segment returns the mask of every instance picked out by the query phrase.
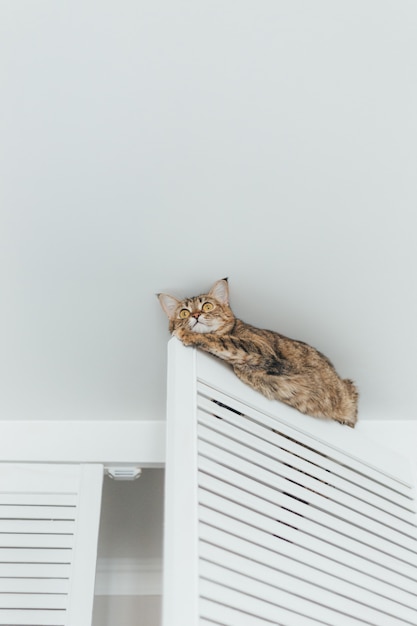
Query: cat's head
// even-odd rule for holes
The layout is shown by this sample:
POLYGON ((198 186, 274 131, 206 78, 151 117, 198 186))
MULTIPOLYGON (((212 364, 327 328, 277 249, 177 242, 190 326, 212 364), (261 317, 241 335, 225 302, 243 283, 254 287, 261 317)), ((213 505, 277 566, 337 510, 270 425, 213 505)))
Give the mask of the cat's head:
POLYGON ((193 297, 180 300, 172 296, 163 293, 157 294, 162 307, 169 319, 169 331, 172 332, 181 327, 193 332, 202 333, 211 333, 224 334, 230 332, 235 322, 235 318, 229 306, 229 292, 227 279, 221 279, 215 283, 208 293, 193 297))

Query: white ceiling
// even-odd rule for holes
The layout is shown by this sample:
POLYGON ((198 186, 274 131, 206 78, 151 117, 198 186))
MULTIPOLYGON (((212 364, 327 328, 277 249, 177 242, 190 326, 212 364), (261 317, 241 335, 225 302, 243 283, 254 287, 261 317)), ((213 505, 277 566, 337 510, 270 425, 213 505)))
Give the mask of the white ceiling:
POLYGON ((415 227, 417 192, 417 4, 384 0, 275 0, 203 1, 151 0, 40 2, 5 0, 0 7, 1 117, 0 323, 1 340, 0 417, 4 419, 162 419, 165 412, 167 322, 154 294, 162 290, 181 296, 203 292, 217 279, 229 275, 233 310, 241 319, 312 343, 331 358, 341 374, 355 379, 361 391, 360 420, 417 418, 416 351, 415 227))

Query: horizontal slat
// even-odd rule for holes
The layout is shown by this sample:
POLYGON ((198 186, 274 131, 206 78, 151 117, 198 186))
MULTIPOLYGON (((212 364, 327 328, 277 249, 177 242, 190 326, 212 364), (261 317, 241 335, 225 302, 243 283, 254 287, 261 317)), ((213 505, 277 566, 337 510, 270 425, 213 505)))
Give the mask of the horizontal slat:
MULTIPOLYGON (((201 458, 199 462, 202 471, 199 477, 199 483, 202 488, 215 493, 272 519, 283 522, 298 530, 301 539, 302 533, 321 539, 330 545, 332 550, 338 547, 347 552, 365 559, 404 576, 404 585, 410 584, 414 592, 416 583, 415 579, 416 571, 412 566, 397 560, 393 557, 352 539, 347 535, 341 535, 334 529, 311 520, 303 514, 303 509, 309 508, 279 492, 274 492, 263 485, 239 475, 235 472, 221 468, 209 460, 201 458)), ((280 534, 279 528, 275 531, 280 534)))
MULTIPOLYGON (((226 622, 224 620, 222 624, 220 622, 209 619, 199 617, 199 626, 225 626, 226 622)), ((267 625, 270 626, 270 625, 271 624, 267 625)))
POLYGON ((36 610, 32 611, 22 610, 16 610, 0 609, 0 623, 9 626, 66 626, 66 611, 58 610, 36 610))
POLYGON ((45 594, 29 593, 2 593, 0 595, 0 609, 34 609, 41 609, 66 610, 68 599, 67 595, 61 594, 53 594, 49 593, 45 594))
POLYGON ((0 533, 23 533, 46 534, 74 534, 75 530, 75 520, 70 521, 66 520, 48 519, 50 520, 26 519, 23 520, 19 519, 0 519, 0 533))
POLYGON ((0 519, 40 519, 49 520, 54 519, 75 520, 76 508, 71 506, 67 507, 33 506, 1 505, 0 506, 0 519))
MULTIPOLYGON (((332 626, 343 622, 343 626, 357 626, 363 622, 343 613, 343 599, 341 599, 339 612, 303 598, 295 589, 297 595, 274 587, 265 583, 211 563, 200 560, 200 596, 244 610, 246 609, 255 615, 277 621, 284 620, 280 607, 294 613, 298 618, 298 625, 304 624, 304 615, 332 626)), ((381 624, 375 624, 371 626, 381 626, 381 624)))
MULTIPOLYGON (((310 573, 313 579, 323 572, 331 577, 336 587, 340 584, 342 589, 346 582, 360 588, 360 590, 375 596, 375 602, 379 603, 381 599, 391 601, 417 611, 417 596, 413 591, 416 585, 411 583, 409 593, 400 587, 404 579, 386 568, 382 568, 311 536, 305 535, 287 525, 281 525, 276 522, 208 492, 200 490, 200 497, 204 505, 199 506, 199 518, 203 523, 200 528, 200 538, 208 540, 205 530, 206 524, 213 529, 219 529, 226 537, 232 535, 276 554, 286 562, 288 559, 294 564, 310 573), (218 511, 209 507, 218 507, 218 511)), ((223 546, 228 548, 228 542, 223 546)))
POLYGON ((302 416, 280 403, 270 402, 238 382, 231 370, 209 356, 196 351, 194 362, 197 374, 199 499, 199 588, 205 623, 226 626, 253 626, 256 618, 262 625, 299 626, 309 624, 386 626, 417 625, 417 523, 413 482, 407 463, 393 453, 369 446, 358 431, 302 416))
POLYGON ((316 452, 333 459, 342 467, 346 466, 352 470, 360 476, 365 476, 377 485, 381 485, 412 499, 412 483, 406 480, 405 473, 394 475, 386 470, 386 463, 377 468, 368 460, 363 461, 346 453, 342 446, 336 448, 328 443, 323 442, 312 434, 306 434, 301 429, 293 428, 280 421, 278 417, 271 416, 270 412, 263 412, 253 407, 227 395, 203 382, 198 382, 198 393, 210 400, 215 400, 249 417, 258 423, 270 429, 275 430, 309 448, 313 446, 316 452))
POLYGON ((67 594, 69 590, 69 579, 35 578, 21 577, 23 578, 1 578, 0 583, 0 593, 52 593, 67 594))
POLYGON ((70 535, 31 534, 9 533, 11 534, 2 533, 0 536, 0 549, 5 547, 24 548, 72 548, 74 543, 74 537, 70 535))
MULTIPOLYGON (((266 601, 274 603, 278 595, 281 601, 283 592, 297 596, 300 606, 305 602, 319 605, 338 613, 347 614, 352 617, 377 626, 388 620, 391 626, 399 626, 407 622, 415 625, 416 612, 407 611, 411 617, 411 623, 408 615, 403 619, 398 619, 397 615, 369 606, 366 601, 359 604, 351 599, 349 587, 342 594, 327 586, 327 581, 318 576, 311 582, 296 576, 290 576, 285 572, 267 564, 258 562, 239 553, 237 554, 223 548, 201 542, 200 547, 200 570, 203 576, 205 571, 203 563, 206 561, 217 568, 225 570, 230 579, 230 586, 234 587, 234 582, 236 575, 243 589, 251 592, 253 581, 264 585, 263 590, 259 585, 259 591, 266 601), (247 579, 246 584, 243 578, 247 579)), ((236 546, 231 541, 231 547, 236 546)), ((290 606, 294 607, 292 601, 290 606)))
MULTIPOLYGON (((415 553, 417 562, 417 529, 409 524, 369 505, 367 501, 357 499, 348 494, 339 492, 331 486, 295 469, 287 463, 281 463, 260 451, 241 442, 226 436, 220 431, 211 429, 200 423, 198 427, 198 435, 201 441, 209 444, 219 451, 215 458, 230 467, 245 468, 248 473, 252 465, 266 470, 269 474, 271 483, 276 484, 281 478, 297 485, 295 495, 308 499, 309 503, 325 509, 337 516, 348 518, 350 523, 365 527, 371 532, 383 536, 392 541, 415 553), (321 500, 324 496, 326 503, 321 500)), ((199 450, 204 449, 199 444, 199 450)))
POLYGON ((0 563, 70 563, 72 558, 72 549, 51 549, 9 548, 0 548, 0 563))
POLYGON ((310 567, 283 554, 263 548, 259 545, 207 525, 201 523, 199 557, 233 569, 237 568, 239 572, 266 582, 273 581, 273 586, 284 587, 290 592, 295 588, 300 592, 300 580, 305 584, 305 596, 315 601, 322 601, 328 606, 338 610, 341 595, 343 597, 351 615, 363 619, 368 615, 371 620, 379 616, 387 619, 388 615, 394 625, 396 617, 417 624, 417 605, 415 610, 400 605, 396 602, 359 587, 353 583, 328 574, 319 569, 310 567), (244 558, 245 562, 239 560, 238 555, 244 558))
MULTIPOLYGON (((201 616, 199 622, 199 626, 214 626, 212 625, 225 626, 283 626, 283 623, 262 618, 253 614, 255 607, 251 607, 249 612, 228 606, 222 603, 216 602, 202 597, 199 604, 201 616)), ((300 626, 300 615, 295 616, 289 612, 282 609, 280 611, 282 620, 285 615, 285 626, 300 626)), ((305 621, 303 617, 303 626, 316 626, 319 622, 308 619, 305 621)), ((240 594, 236 592, 232 591, 230 601, 238 603, 240 594)), ((211 586, 216 587, 213 583, 211 586)), ((209 588, 211 587, 206 583, 209 588)))
MULTIPOLYGON (((202 618, 200 617, 198 622, 199 626, 227 626, 227 622, 223 620, 223 622, 215 621, 211 619, 202 618)), ((266 626, 271 626, 270 623, 266 626)), ((264 626, 265 622, 263 622, 264 626)))
POLYGON ((384 511, 397 520, 401 519, 412 525, 411 529, 406 527, 405 532, 411 532, 415 535, 417 522, 415 509, 409 500, 400 496, 393 499, 390 490, 381 485, 376 493, 370 490, 370 481, 355 475, 346 468, 340 468, 332 461, 297 443, 284 438, 277 433, 265 428, 246 418, 221 407, 215 407, 221 419, 217 418, 207 411, 213 410, 213 404, 204 398, 199 398, 199 403, 202 407, 199 412, 199 420, 207 426, 258 450, 276 460, 296 468, 300 471, 314 476, 318 480, 333 486, 343 494, 348 494, 375 507, 377 511, 384 511), (408 507, 399 506, 399 501, 408 507))
MULTIPOLYGON (((270 489, 269 498, 275 498, 275 494, 281 491, 289 494, 303 503, 301 514, 331 527, 336 527, 339 531, 379 550, 385 551, 417 568, 417 558, 415 550, 415 541, 363 515, 358 514, 312 491, 284 479, 268 469, 264 469, 255 463, 261 461, 257 452, 251 451, 247 454, 250 461, 229 452, 205 441, 200 441, 198 446, 199 454, 219 464, 219 469, 215 471, 221 476, 228 468, 243 477, 249 477, 258 483, 271 486, 263 489, 270 489)), ((242 450, 236 442, 229 442, 229 449, 237 454, 242 450)), ((417 579, 417 569, 415 573, 417 579)))
POLYGON ((76 494, 49 493, 17 492, 0 492, 0 505, 29 505, 52 506, 77 506, 78 498, 76 494))
POLYGON ((71 565, 67 563, 12 563, 4 563, 0 562, 0 577, 24 577, 47 578, 69 578, 71 569, 71 565))

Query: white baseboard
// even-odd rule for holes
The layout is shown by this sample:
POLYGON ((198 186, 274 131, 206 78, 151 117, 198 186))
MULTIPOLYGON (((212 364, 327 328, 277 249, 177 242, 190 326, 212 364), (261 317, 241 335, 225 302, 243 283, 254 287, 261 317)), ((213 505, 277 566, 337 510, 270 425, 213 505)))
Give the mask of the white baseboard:
POLYGON ((115 595, 122 596, 126 595, 133 596, 138 595, 142 596, 158 595, 162 595, 162 564, 160 559, 104 558, 99 558, 97 562, 96 576, 95 595, 115 595))

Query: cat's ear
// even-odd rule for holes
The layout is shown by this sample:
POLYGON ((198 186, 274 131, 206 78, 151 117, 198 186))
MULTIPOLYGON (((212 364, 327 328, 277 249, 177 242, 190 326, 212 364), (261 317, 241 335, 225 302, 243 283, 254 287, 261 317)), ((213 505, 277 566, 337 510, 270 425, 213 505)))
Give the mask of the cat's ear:
POLYGON ((169 319, 173 318, 176 310, 180 301, 173 297, 167 294, 161 293, 156 295, 157 296, 162 307, 169 319))
POLYGON ((224 278, 216 282, 211 289, 209 294, 225 305, 229 305, 229 296, 228 279, 224 278))

